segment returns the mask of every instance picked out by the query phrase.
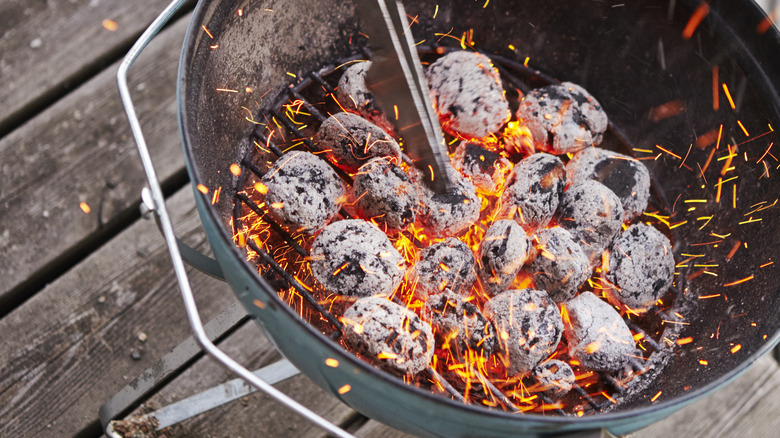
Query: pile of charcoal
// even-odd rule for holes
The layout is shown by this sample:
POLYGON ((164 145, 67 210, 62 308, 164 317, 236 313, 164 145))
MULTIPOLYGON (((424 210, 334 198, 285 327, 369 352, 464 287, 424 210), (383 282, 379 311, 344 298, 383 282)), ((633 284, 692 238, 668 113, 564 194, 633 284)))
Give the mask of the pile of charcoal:
POLYGON ((316 289, 325 296, 338 296, 350 304, 338 318, 344 324, 344 345, 366 360, 393 373, 411 378, 432 366, 434 355, 446 350, 448 357, 478 357, 492 365, 484 368, 489 377, 534 378, 549 397, 560 398, 571 388, 576 376, 573 367, 618 375, 638 353, 634 337, 621 314, 642 315, 671 288, 675 265, 669 238, 640 219, 648 204, 651 177, 643 164, 630 156, 598 148, 609 123, 600 103, 579 85, 566 82, 529 91, 511 109, 498 72, 486 55, 456 50, 428 65, 426 74, 434 107, 453 147, 448 175, 454 186, 450 193, 435 194, 421 181, 422 173, 405 162, 393 125, 377 107, 364 78, 370 62, 353 63, 339 80, 337 97, 344 112, 335 113, 322 123, 313 140, 324 154, 295 151, 278 158, 261 180, 261 199, 276 222, 310 236, 308 264, 316 289), (524 155, 509 153, 500 145, 513 143, 517 130, 504 129, 511 122, 533 143, 524 155), (416 244, 415 251, 400 250, 401 237, 416 244), (332 166, 354 177, 349 188, 332 166), (336 220, 341 208, 347 209, 356 219, 336 220))

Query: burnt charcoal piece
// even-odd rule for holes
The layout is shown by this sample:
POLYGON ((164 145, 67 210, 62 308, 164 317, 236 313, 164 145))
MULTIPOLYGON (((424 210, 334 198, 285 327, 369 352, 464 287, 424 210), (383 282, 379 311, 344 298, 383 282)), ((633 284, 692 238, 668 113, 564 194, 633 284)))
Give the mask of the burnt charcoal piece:
POLYGON ((415 183, 410 178, 403 169, 384 158, 376 158, 360 167, 355 177, 353 187, 357 210, 362 217, 373 220, 388 233, 393 233, 405 229, 415 221, 419 201, 419 197, 415 183))
POLYGON ((627 222, 642 214, 647 207, 650 191, 650 177, 648 169, 639 161, 631 157, 615 152, 593 147, 587 147, 574 155, 566 165, 568 180, 572 184, 588 179, 593 179, 603 184, 615 193, 620 199, 624 211, 623 222, 627 222))
POLYGON ((553 301, 560 303, 574 297, 578 289, 587 279, 590 275, 590 264, 584 252, 568 231, 560 227, 541 230, 530 239, 534 247, 535 258, 530 263, 526 269, 533 278, 535 287, 545 290, 553 301))
POLYGON ((600 144, 608 124, 607 116, 598 101, 579 85, 568 82, 564 82, 559 85, 552 85, 533 90, 524 96, 516 113, 517 118, 528 127, 532 134, 535 144, 538 149, 558 155, 577 151, 588 146, 596 146, 600 144))
POLYGON ((470 248, 463 242, 455 238, 447 238, 446 240, 423 249, 420 254, 420 259, 415 265, 411 274, 412 283, 416 283, 415 296, 425 301, 429 295, 437 294, 441 292, 448 291, 467 296, 476 279, 475 264, 475 258, 470 248))
POLYGON ((402 280, 405 272, 405 261, 389 240, 386 234, 370 223, 362 220, 342 220, 325 227, 315 238, 311 248, 310 265, 312 273, 317 281, 328 291, 339 295, 355 297, 363 297, 381 294, 389 295, 393 293, 402 280))
POLYGON ((529 235, 546 226, 553 217, 558 207, 564 190, 566 186, 566 174, 564 165, 557 157, 543 153, 539 153, 527 157, 519 162, 514 168, 501 199, 501 217, 515 220, 529 235))
POLYGON ((344 324, 344 334, 346 343, 369 361, 382 368, 397 374, 413 376, 427 368, 434 352, 434 339, 430 325, 422 320, 413 312, 382 297, 366 297, 358 300, 346 311, 341 319, 344 324))
POLYGON ((467 348, 479 352, 483 352, 486 357, 498 350, 498 341, 492 323, 485 318, 476 305, 465 300, 460 296, 450 292, 446 292, 430 296, 426 303, 425 310, 430 319, 438 343, 440 348, 449 348, 454 352, 462 356, 467 348))
POLYGON ((483 310, 484 315, 493 322, 498 335, 500 348, 509 355, 509 362, 508 369, 509 375, 526 374, 533 370, 538 364, 554 352, 560 340, 563 329, 563 323, 557 306, 544 291, 529 289, 505 291, 487 302, 483 310))
POLYGON ((620 200, 615 193, 599 182, 592 180, 586 180, 570 186, 564 194, 557 215, 558 224, 569 231, 584 251, 592 267, 600 263, 602 251, 609 247, 622 226, 623 209, 620 200))
POLYGON ((347 68, 338 83, 338 87, 336 91, 337 98, 342 107, 349 111, 355 112, 362 117, 380 128, 391 135, 395 133, 395 128, 381 109, 376 102, 373 93, 366 84, 365 77, 372 63, 368 61, 354 64, 347 68))
POLYGON ((473 184, 465 178, 451 166, 446 166, 448 176, 453 185, 453 190, 443 194, 435 194, 422 180, 424 174, 415 168, 410 171, 410 175, 416 183, 421 202, 419 216, 421 224, 425 227, 428 235, 434 237, 456 236, 465 231, 479 219, 481 200, 476 194, 473 184))
POLYGON ((575 375, 571 367, 566 363, 556 359, 552 359, 541 364, 533 370, 533 376, 539 383, 543 392, 551 398, 556 399, 560 398, 567 394, 572 388, 575 381, 575 375))
POLYGON ((452 165, 465 176, 469 178, 477 189, 489 193, 495 193, 500 191, 507 176, 512 167, 511 162, 496 152, 490 151, 479 144, 468 141, 463 141, 456 149, 453 155, 452 165))
POLYGON ((506 290, 511 284, 527 259, 529 246, 527 236, 524 230, 512 220, 501 220, 494 223, 487 231, 480 245, 479 254, 478 274, 484 287, 485 292, 490 296, 494 296, 506 290))
POLYGON ((343 183, 336 173, 327 163, 311 153, 296 151, 280 157, 262 178, 262 183, 267 190, 264 197, 270 215, 277 221, 286 226, 310 232, 316 231, 326 225, 338 212, 340 203, 344 201, 346 193, 343 183))
POLYGON ((377 157, 387 157, 396 163, 400 163, 400 147, 395 140, 379 127, 353 113, 340 112, 330 117, 323 122, 313 140, 321 149, 326 151, 328 159, 336 166, 350 173, 356 172, 358 168, 370 160, 377 157))
POLYGON ((488 57, 474 52, 456 51, 442 57, 428 67, 426 74, 433 104, 438 114, 443 129, 453 134, 473 138, 481 138, 499 130, 509 119, 511 115, 499 74, 488 57))
POLYGON ((613 304, 621 303, 636 311, 641 312, 658 300, 668 289, 673 283, 675 264, 670 242, 667 237, 651 226, 642 223, 638 223, 631 226, 619 235, 616 239, 609 254, 609 262, 607 274, 607 296, 613 304))
POLYGON ((631 332, 618 312, 611 306, 590 292, 585 291, 575 298, 564 303, 566 314, 564 321, 565 328, 564 332, 568 345, 570 356, 579 361, 582 366, 597 371, 614 372, 620 370, 629 360, 635 349, 634 339, 631 332))

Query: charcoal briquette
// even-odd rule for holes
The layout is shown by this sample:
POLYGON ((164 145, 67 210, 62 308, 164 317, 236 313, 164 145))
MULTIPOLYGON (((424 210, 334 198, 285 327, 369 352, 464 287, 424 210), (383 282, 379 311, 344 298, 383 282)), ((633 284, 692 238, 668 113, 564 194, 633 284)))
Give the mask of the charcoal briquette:
POLYGON ((559 204, 566 185, 566 175, 565 168, 561 160, 552 155, 544 153, 536 153, 525 158, 515 165, 504 192, 501 198, 501 217, 515 220, 529 234, 533 234, 538 229, 545 227, 553 217, 559 204))
POLYGON ((543 362, 533 370, 533 376, 537 381, 541 387, 541 389, 545 394, 554 399, 560 398, 567 394, 572 388, 575 381, 575 374, 569 364, 560 360, 554 359, 543 362))
POLYGON ((643 223, 639 223, 630 226, 617 237, 609 253, 609 263, 606 275, 607 281, 607 295, 614 304, 621 303, 638 312, 643 311, 658 300, 671 287, 674 277, 675 263, 669 239, 655 228, 643 223))
POLYGON ((342 107, 348 111, 354 111, 359 115, 391 135, 395 134, 395 128, 386 115, 379 107, 375 99, 373 92, 367 86, 365 77, 372 64, 371 60, 353 64, 345 70, 338 83, 338 87, 336 91, 337 98, 342 107))
POLYGON ((442 57, 428 67, 426 75, 434 107, 437 111, 443 129, 453 134, 473 138, 483 138, 499 130, 509 119, 511 115, 498 71, 487 56, 478 53, 465 51, 455 51, 442 57))
POLYGON ((470 179, 476 188, 484 192, 493 193, 500 191, 509 172, 512 168, 511 162, 496 152, 489 150, 480 144, 469 141, 462 141, 454 152, 452 158, 453 167, 470 179))
POLYGON ((344 325, 344 334, 346 343, 369 361, 382 368, 397 374, 413 376, 428 367, 434 352, 434 339, 430 325, 408 309, 384 298, 375 296, 358 299, 351 307, 346 310, 341 320, 344 325))
POLYGON ((493 325, 482 313, 475 304, 461 296, 450 292, 444 292, 429 297, 425 305, 425 312, 428 316, 435 334, 439 348, 448 348, 452 351, 462 356, 467 348, 482 353, 487 357, 498 350, 498 342, 493 325))
POLYGON ((584 252, 571 234, 566 229, 558 227, 541 230, 531 238, 531 242, 534 247, 533 253, 534 257, 525 270, 532 276, 535 287, 546 291, 552 300, 559 304, 575 296, 578 289, 587 279, 590 275, 590 264, 584 252))
POLYGON ((498 336, 500 348, 509 355, 508 375, 525 374, 530 372, 542 361, 551 355, 555 350, 560 340, 563 329, 563 324, 559 310, 555 303, 550 299, 546 292, 532 289, 505 291, 488 301, 484 307, 483 312, 486 317, 493 322, 498 336))
POLYGON ((346 190, 342 181, 332 168, 323 160, 308 152, 296 151, 280 157, 263 177, 261 181, 267 190, 264 199, 271 217, 284 225, 311 233, 325 226, 338 212, 341 203, 345 200, 346 190))
POLYGON ((515 222, 511 220, 500 220, 493 223, 485 234, 479 248, 478 259, 478 274, 486 293, 490 296, 494 296, 508 289, 526 261, 529 248, 528 237, 523 229, 515 222))
POLYGON ((480 218, 481 200, 476 194, 473 184, 450 165, 444 166, 454 189, 444 194, 435 194, 421 179, 425 178, 424 173, 414 168, 410 173, 417 186, 421 204, 419 215, 420 223, 425 227, 427 234, 434 238, 452 236, 456 236, 464 232, 480 218))
POLYGON ((531 131, 537 149, 558 155, 574 152, 589 146, 598 146, 608 125, 607 115, 597 100, 582 87, 570 82, 564 82, 559 85, 551 85, 533 90, 523 97, 516 113, 517 118, 531 131))
POLYGON ((315 238, 311 248, 310 261, 311 271, 315 278, 327 291, 339 295, 353 297, 363 297, 381 294, 388 295, 393 293, 402 280, 405 272, 405 261, 384 233, 375 225, 362 219, 336 221, 324 228, 315 238))
POLYGON ((566 165, 569 183, 573 184, 588 179, 593 179, 603 184, 615 193, 620 199, 624 211, 623 222, 628 222, 642 214, 647 207, 650 191, 650 177, 648 169, 639 161, 634 158, 615 152, 594 147, 588 147, 576 153, 566 165))
POLYGON ((400 147, 394 138, 387 134, 384 130, 365 119, 355 114, 340 111, 323 122, 314 138, 314 142, 321 149, 325 151, 328 158, 333 164, 349 173, 355 173, 359 167, 376 157, 385 157, 400 165, 401 154, 400 147))
POLYGON ((588 258, 592 267, 600 263, 602 252, 609 247, 622 226, 623 210, 620 200, 616 194, 599 182, 592 180, 585 180, 570 186, 564 194, 557 215, 557 223, 569 231, 581 247, 588 258))
POLYGON ((437 294, 441 292, 448 291, 461 295, 468 296, 471 288, 476 279, 475 260, 472 250, 463 242, 455 238, 450 237, 441 242, 428 246, 420 252, 420 257, 410 274, 412 284, 416 284, 415 295, 424 302, 429 295, 437 294))
POLYGON ((405 229, 415 221, 419 202, 419 197, 416 185, 401 167, 394 164, 386 158, 376 158, 361 166, 355 176, 353 188, 356 201, 355 205, 360 215, 366 219, 370 219, 378 224, 380 228, 391 234, 405 229))
POLYGON ((567 341, 570 356, 580 362, 581 366, 597 371, 614 372, 619 370, 629 361, 635 350, 635 345, 632 333, 618 312, 609 304, 587 290, 564 304, 566 315, 564 319, 565 328, 564 333, 567 341))

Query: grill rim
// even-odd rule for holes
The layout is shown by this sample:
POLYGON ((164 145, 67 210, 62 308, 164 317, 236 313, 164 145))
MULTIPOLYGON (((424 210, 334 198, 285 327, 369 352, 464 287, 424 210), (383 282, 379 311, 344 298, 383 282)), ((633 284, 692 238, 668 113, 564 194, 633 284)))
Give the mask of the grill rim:
MULTIPOLYGON (((673 398, 641 407, 623 409, 581 417, 563 416, 546 416, 532 413, 521 415, 461 403, 406 384, 395 377, 357 358, 300 318, 257 273, 255 268, 247 262, 233 241, 219 215, 196 186, 205 182, 196 164, 193 147, 196 143, 190 135, 194 126, 189 122, 186 97, 190 91, 190 75, 189 71, 200 41, 198 34, 209 13, 219 9, 224 10, 229 7, 224 3, 218 7, 208 7, 212 0, 199 0, 192 17, 184 41, 177 79, 177 114, 179 129, 186 165, 196 197, 199 214, 205 228, 216 229, 222 243, 227 243, 231 258, 229 267, 239 266, 243 273, 254 279, 264 294, 286 313, 287 317, 293 320, 337 357, 370 374, 375 378, 415 395, 453 409, 466 411, 480 416, 493 417, 516 422, 535 422, 544 425, 571 425, 598 428, 612 426, 606 423, 642 419, 646 420, 640 427, 671 414, 674 410, 699 399, 706 394, 723 386, 741 374, 758 359, 772 350, 780 341, 780 331, 776 332, 743 361, 714 380, 673 398)), ((754 2, 749 1, 739 5, 744 8, 741 12, 745 22, 758 22, 766 16, 754 2)), ((772 33, 775 41, 780 41, 780 34, 774 26, 767 33, 772 33)), ((219 263, 225 268, 228 261, 217 258, 219 263)), ((685 0, 685 4, 696 5, 694 1, 685 0)), ((740 40, 748 40, 746 34, 740 40)))

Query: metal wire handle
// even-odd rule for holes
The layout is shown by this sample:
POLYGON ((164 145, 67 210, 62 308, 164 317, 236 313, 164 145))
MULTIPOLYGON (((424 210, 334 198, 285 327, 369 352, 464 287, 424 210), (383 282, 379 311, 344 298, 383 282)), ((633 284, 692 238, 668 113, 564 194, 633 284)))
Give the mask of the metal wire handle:
POLYGON ((222 365, 255 387, 334 435, 343 438, 354 438, 352 435, 321 417, 256 376, 219 349, 207 338, 194 298, 170 218, 168 214, 162 190, 132 101, 127 83, 127 74, 129 69, 146 46, 179 9, 186 0, 173 0, 150 25, 132 47, 121 63, 117 73, 117 81, 121 99, 129 122, 146 175, 153 204, 152 211, 155 215, 165 239, 177 278, 193 336, 206 353, 210 355, 222 365))

